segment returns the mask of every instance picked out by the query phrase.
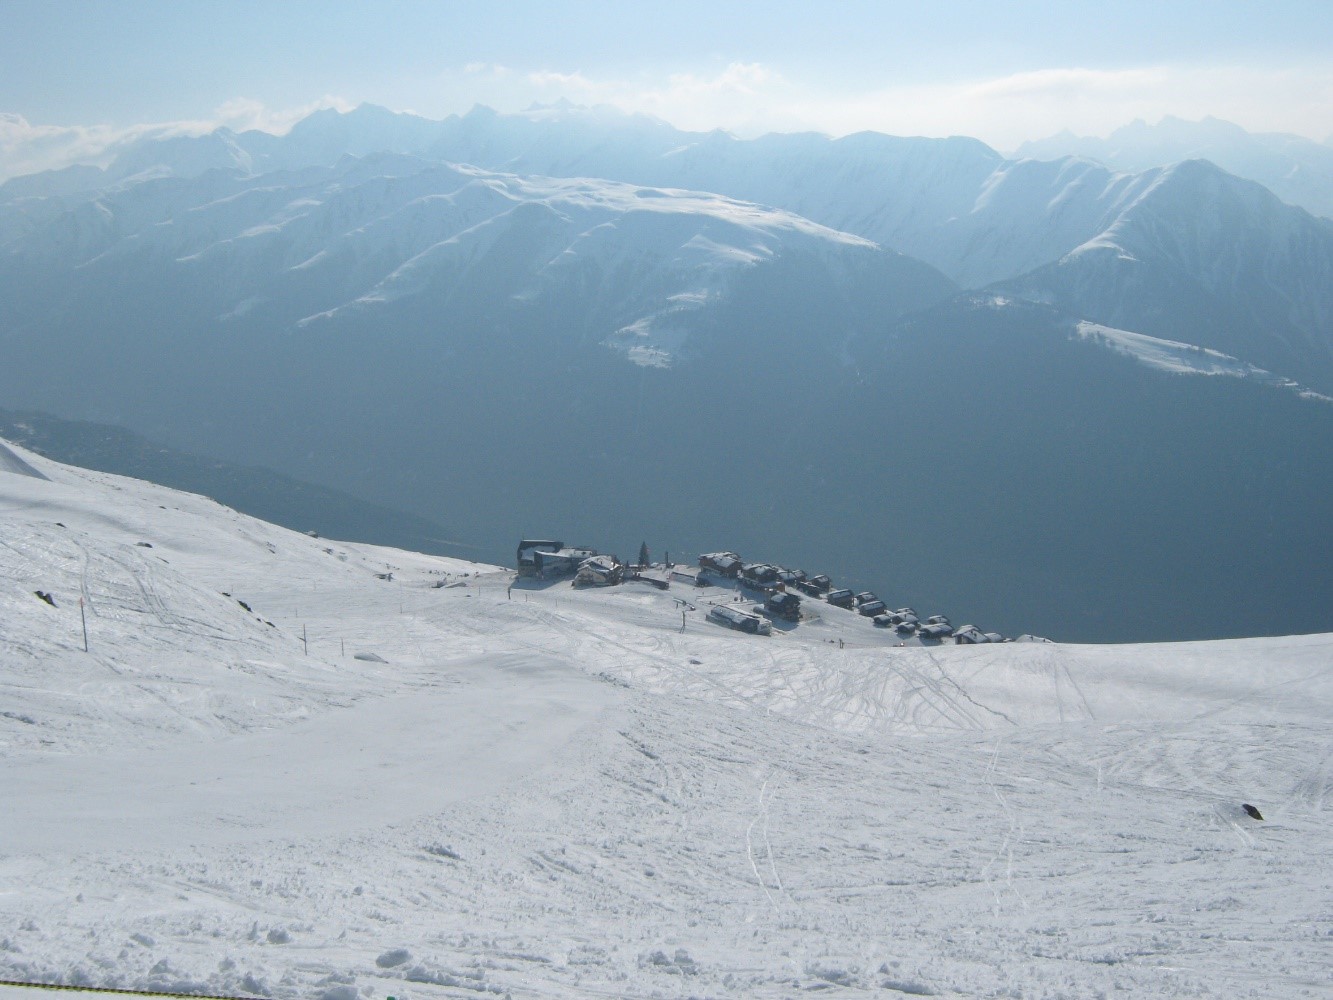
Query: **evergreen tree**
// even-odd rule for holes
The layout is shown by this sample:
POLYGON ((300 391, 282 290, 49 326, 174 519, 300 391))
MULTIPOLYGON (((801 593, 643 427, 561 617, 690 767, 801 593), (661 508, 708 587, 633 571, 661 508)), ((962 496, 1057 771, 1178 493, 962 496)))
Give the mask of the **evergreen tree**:
POLYGON ((638 564, 641 566, 647 566, 650 562, 650 556, 646 541, 641 543, 638 558, 638 564))

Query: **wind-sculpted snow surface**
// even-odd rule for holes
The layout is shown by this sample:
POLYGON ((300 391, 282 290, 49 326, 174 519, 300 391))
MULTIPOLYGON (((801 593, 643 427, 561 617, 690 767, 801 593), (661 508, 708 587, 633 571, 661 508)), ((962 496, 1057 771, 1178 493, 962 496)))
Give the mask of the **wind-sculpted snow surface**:
POLYGON ((43 478, 41 473, 36 470, 15 453, 8 445, 0 441, 0 471, 21 475, 31 476, 37 478, 43 478))
POLYGON ((0 798, 0 978, 288 998, 687 995, 778 997, 828 989, 841 995, 1302 997, 1327 990, 1330 934, 1333 638, 1320 636, 1158 646, 999 645, 903 648, 857 615, 810 600, 803 623, 761 639, 708 624, 709 602, 734 600, 729 588, 655 590, 635 583, 597 592, 514 580, 502 568, 311 538, 244 518, 206 499, 61 465, 12 449, 47 480, 0 469, 0 798), (84 653, 78 601, 88 617, 88 652, 84 653))

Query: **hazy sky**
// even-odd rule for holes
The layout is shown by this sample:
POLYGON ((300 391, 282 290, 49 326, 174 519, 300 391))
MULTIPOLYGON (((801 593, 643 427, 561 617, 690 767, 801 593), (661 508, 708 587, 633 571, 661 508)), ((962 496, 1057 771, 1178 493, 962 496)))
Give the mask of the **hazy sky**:
POLYGON ((219 0, 215 2, 0 0, 0 148, 36 141, 49 151, 93 148, 140 126, 182 122, 194 130, 217 124, 278 130, 314 107, 374 103, 439 118, 482 102, 506 111, 563 98, 651 113, 687 129, 722 127, 745 136, 769 130, 811 129, 837 134, 872 128, 898 134, 972 134, 1003 150, 1062 129, 1101 136, 1135 118, 1222 116, 1255 131, 1290 131, 1322 141, 1333 134, 1333 0, 1123 0, 1043 2, 849 0, 839 3, 674 0, 651 5, 628 2, 340 2, 219 0))

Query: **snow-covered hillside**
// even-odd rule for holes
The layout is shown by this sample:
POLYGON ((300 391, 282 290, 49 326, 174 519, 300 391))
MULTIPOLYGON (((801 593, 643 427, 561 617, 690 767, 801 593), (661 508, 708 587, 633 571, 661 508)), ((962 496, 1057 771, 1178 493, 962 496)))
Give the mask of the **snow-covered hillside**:
POLYGON ((1216 375, 1249 379, 1291 390, 1303 398, 1333 402, 1333 398, 1310 390, 1293 381, 1287 380, 1215 350, 1081 321, 1074 327, 1079 336, 1130 356, 1150 368, 1179 374, 1216 375))
POLYGON ((0 281, 23 314, 38 315, 55 304, 47 290, 61 286, 60 302, 85 295, 103 306, 108 288, 147 280, 216 313, 193 318, 224 323, 244 318, 276 324, 277 332, 358 312, 363 323, 376 306, 434 292, 445 299, 436 309, 487 295, 540 308, 553 297, 581 295, 582 329, 552 331, 551 336, 597 336, 639 364, 670 365, 699 322, 692 315, 722 299, 738 271, 785 255, 806 260, 847 284, 864 269, 896 269, 933 301, 952 291, 944 276, 860 237, 832 230, 789 213, 706 193, 644 188, 606 180, 522 177, 388 153, 360 159, 344 158, 334 167, 248 177, 218 173, 144 179, 82 203, 45 228, 7 244, 0 281))
POLYGON ((1325 543, 1302 528, 1327 515, 1327 408, 1313 416, 1229 379, 1185 386, 1147 372, 1107 392, 1118 359, 1093 349, 1069 356, 1023 320, 1048 305, 1061 343, 1079 320, 1219 353, 1320 393, 1333 394, 1333 226, 1201 161, 1132 176, 1081 159, 1008 161, 976 140, 781 134, 747 142, 600 109, 557 107, 504 116, 483 109, 438 123, 373 108, 314 114, 282 138, 259 133, 138 142, 81 194, 75 175, 11 180, 0 194, 0 396, 8 407, 127 428, 163 445, 225 462, 255 464, 440 523, 492 563, 505 557, 513 524, 557 523, 625 539, 660 530, 669 549, 766 544, 874 586, 885 567, 1012 633, 999 594, 1039 630, 1082 639, 1200 638, 1333 628, 1317 586, 1325 543), (930 260, 972 284, 1019 275, 980 294, 1020 304, 1012 318, 977 309, 930 260), (1020 498, 1036 491, 1066 524, 1059 533, 1020 498), (1146 495, 1136 482, 1156 483, 1152 515, 1125 522, 1146 495), (1129 470, 1095 491, 1081 488, 1113 467, 1129 470), (679 490, 701 497, 698 515, 683 516, 679 490), (903 323, 923 349, 901 351, 903 323), (1012 334, 1008 350, 990 353, 997 333, 1012 334), (1116 571, 1089 576, 1089 560, 1116 571), (1194 407, 1197 421, 1166 415, 1194 407))
POLYGON ((1333 387, 1333 294, 1333 224, 1283 204, 1260 185, 1232 177, 1206 161, 1195 160, 1138 175, 1149 181, 1104 229, 1055 262, 1002 285, 1007 290, 1057 304, 1084 319, 1219 350, 1327 391, 1333 387))
POLYGON ((0 978, 296 997, 790 996, 818 989, 838 996, 1312 996, 1329 989, 1333 844, 1329 830, 1333 636, 1151 646, 1022 645, 902 648, 858 616, 833 608, 767 640, 725 631, 703 620, 710 601, 731 601, 731 591, 518 584, 501 568, 308 537, 253 521, 207 500, 0 448, 0 798, 0 978))
MULTIPOLYGON (((1008 159, 976 140, 856 134, 835 139, 813 134, 773 134, 753 140, 677 130, 662 121, 608 109, 560 105, 504 115, 483 107, 439 122, 365 105, 348 114, 320 110, 280 137, 258 132, 144 139, 130 146, 103 173, 16 178, 0 188, 0 245, 10 243, 20 255, 58 251, 72 257, 156 222, 164 239, 181 241, 186 223, 248 213, 251 230, 285 241, 319 236, 293 218, 313 216, 305 199, 325 204, 330 179, 386 177, 386 195, 403 189, 387 179, 459 162, 489 171, 562 178, 593 178, 661 189, 687 189, 771 207, 923 261, 967 289, 1004 281, 1025 288, 1034 273, 1042 285, 1066 257, 1111 244, 1138 264, 1131 279, 1100 263, 1094 278, 1056 280, 1075 318, 1138 329, 1146 317, 1160 317, 1150 334, 1216 348, 1299 381, 1329 382, 1333 340, 1328 271, 1333 252, 1333 226, 1207 163, 1096 162, 1077 156, 1008 159), (188 207, 166 194, 197 187, 213 174, 249 191, 243 200, 216 193, 217 207, 201 216, 198 196, 188 207), (1219 342, 1196 339, 1234 314, 1239 328, 1219 342), (150 214, 135 221, 138 203, 150 214), (354 170, 343 157, 363 159, 354 170)), ((696 286, 666 295, 670 303, 624 319, 622 340, 646 337, 651 343, 630 357, 665 364, 683 331, 671 318, 680 305, 711 293, 696 286)), ((439 217, 423 205, 407 201, 391 205, 373 231, 400 245, 422 230, 406 216, 439 217)), ((349 226, 325 233, 319 244, 369 222, 356 208, 370 192, 360 183, 338 203, 351 214, 325 221, 349 226)), ((286 255, 249 260, 253 280, 286 255)), ((596 281, 615 295, 604 273, 596 281)), ((614 273, 646 278, 632 268, 614 273)), ((403 263, 386 249, 384 262, 403 263)))
POLYGON ((1327 218, 1333 218, 1333 148, 1296 135, 1280 133, 1251 133, 1233 123, 1211 117, 1190 121, 1167 115, 1153 126, 1140 119, 1113 131, 1105 138, 1073 135, 1069 130, 1045 139, 1023 143, 1015 153, 1016 158, 1056 159, 1072 155, 1096 160, 1114 169, 1135 172, 1192 159, 1207 159, 1232 174, 1262 183, 1285 201, 1327 218))

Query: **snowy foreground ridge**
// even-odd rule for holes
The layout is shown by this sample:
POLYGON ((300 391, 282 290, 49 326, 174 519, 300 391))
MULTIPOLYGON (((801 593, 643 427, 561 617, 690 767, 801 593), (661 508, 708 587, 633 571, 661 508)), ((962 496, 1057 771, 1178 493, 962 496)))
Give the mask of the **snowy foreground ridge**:
MULTIPOLYGON (((772 639, 743 636, 703 620, 714 591, 514 585, 501 568, 314 538, 260 523, 201 497, 70 467, 0 445, 0 979, 290 998, 841 996, 1067 997, 1124 996, 1318 997, 1333 989, 1333 636, 1145 646, 998 645, 903 649, 839 608, 772 639)), ((47 995, 4 987, 4 998, 47 995)))

